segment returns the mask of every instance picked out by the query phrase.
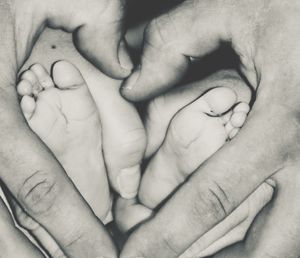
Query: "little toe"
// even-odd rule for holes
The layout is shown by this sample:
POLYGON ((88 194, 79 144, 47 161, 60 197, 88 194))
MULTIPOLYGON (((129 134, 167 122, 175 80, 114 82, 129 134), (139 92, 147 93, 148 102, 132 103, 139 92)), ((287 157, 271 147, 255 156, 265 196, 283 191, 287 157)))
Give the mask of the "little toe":
POLYGON ((28 70, 24 72, 21 77, 22 80, 26 80, 31 83, 32 87, 32 91, 35 96, 37 96, 39 92, 41 92, 43 89, 41 85, 38 80, 37 76, 36 75, 33 71, 29 70, 28 70))
POLYGON ((36 107, 36 103, 33 97, 25 95, 22 99, 21 102, 21 108, 26 119, 29 120, 30 120, 33 114, 36 107))
POLYGON ((236 102, 237 101, 237 97, 236 93, 232 89, 225 87, 219 87, 213 89, 209 91, 201 97, 204 101, 205 100, 207 105, 208 111, 204 111, 211 115, 220 115, 224 113, 230 109, 236 102))
POLYGON ((17 91, 20 96, 25 96, 25 95, 29 96, 33 94, 33 89, 32 84, 28 81, 24 79, 20 81, 17 86, 17 91))
POLYGON ((229 133, 229 134, 228 136, 230 140, 234 138, 236 136, 240 129, 238 128, 233 128, 229 133))
POLYGON ((247 118, 247 115, 250 110, 250 108, 248 104, 244 102, 240 102, 242 103, 237 104, 235 108, 233 110, 231 117, 230 117, 228 122, 225 125, 225 130, 228 135, 228 138, 231 139, 235 137, 239 131, 240 129, 244 124, 247 118))
POLYGON ((55 86, 47 70, 41 64, 37 63, 30 67, 30 69, 36 76, 40 85, 45 89, 47 89, 55 86))

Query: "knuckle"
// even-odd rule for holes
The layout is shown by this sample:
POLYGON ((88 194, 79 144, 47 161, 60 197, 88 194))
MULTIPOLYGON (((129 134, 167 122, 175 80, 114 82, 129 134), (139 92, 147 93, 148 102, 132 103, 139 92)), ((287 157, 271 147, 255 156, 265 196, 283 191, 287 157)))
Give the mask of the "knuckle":
POLYGON ((177 237, 173 235, 168 234, 170 235, 167 235, 163 236, 161 240, 165 250, 169 253, 173 255, 171 256, 178 257, 181 253, 178 248, 176 244, 175 238, 176 239, 177 237))
POLYGON ((208 223, 215 223, 221 221, 225 218, 231 213, 234 208, 233 202, 229 199, 228 195, 225 190, 221 186, 221 185, 214 181, 210 182, 203 186, 198 186, 197 191, 196 201, 193 208, 193 212, 196 217, 202 220, 206 219, 208 223))
POLYGON ((55 204, 56 198, 58 195, 58 185, 54 175, 48 173, 43 171, 37 171, 24 180, 18 192, 17 196, 18 198, 24 206, 25 210, 30 214, 35 215, 39 215, 44 214, 51 210, 52 206, 55 204))
POLYGON ((155 18, 146 26, 145 31, 144 37, 145 43, 146 44, 150 46, 159 49, 166 45, 167 39, 166 35, 165 37, 166 32, 165 31, 165 27, 160 17, 156 18, 155 18))

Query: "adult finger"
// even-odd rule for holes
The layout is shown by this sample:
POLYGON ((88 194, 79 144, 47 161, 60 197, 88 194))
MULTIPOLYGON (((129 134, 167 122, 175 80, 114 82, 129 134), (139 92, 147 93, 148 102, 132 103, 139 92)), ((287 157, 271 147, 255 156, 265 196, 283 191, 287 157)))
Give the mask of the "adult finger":
POLYGON ((13 19, 13 14, 24 14, 31 22, 33 17, 29 6, 23 5, 24 1, 14 2, 18 7, 7 1, 2 1, 0 10, 1 16, 0 30, 5 39, 0 49, 1 70, 0 111, 1 130, 0 137, 0 160, 1 168, 0 177, 21 206, 33 219, 45 227, 60 245, 66 255, 72 257, 97 257, 101 256, 116 257, 115 250, 111 240, 102 225, 85 202, 50 151, 29 128, 21 112, 15 87, 15 78, 18 70, 16 56, 17 54, 20 65, 24 49, 30 41, 19 39, 20 33, 23 37, 29 31, 22 30, 25 17, 21 15, 17 21, 13 19), (23 8, 20 11, 20 6, 26 8, 26 13, 23 8), (17 26, 20 30, 16 33, 17 26), (19 43, 13 44, 14 41, 19 43))
MULTIPOLYGON (((53 28, 61 28, 69 32, 74 32, 74 42, 80 53, 109 76, 116 78, 125 78, 130 74, 133 66, 127 51, 127 44, 124 38, 124 18, 126 5, 124 0, 118 0, 102 1, 92 0, 88 2, 82 0, 78 1, 66 0, 62 1, 57 0, 44 3, 37 1, 32 1, 30 4, 36 19, 36 24, 39 20, 38 26, 46 24, 53 28)), ((18 3, 17 7, 21 10, 23 3, 18 3)), ((37 26, 36 33, 40 31, 37 26)), ((33 46, 29 45, 28 50, 33 46)))
POLYGON ((9 194, 6 194, 7 199, 10 205, 12 211, 16 220, 20 226, 28 232, 29 232, 31 237, 32 236, 35 238, 31 241, 37 240, 39 244, 51 257, 56 258, 63 258, 67 257, 65 256, 60 248, 53 238, 42 226, 30 217, 9 194))
POLYGON ((225 249, 213 257, 221 258, 230 257, 253 257, 257 258, 262 257, 275 257, 273 258, 288 257, 295 258, 299 256, 299 247, 298 242, 300 231, 298 225, 300 214, 299 204, 297 205, 299 193, 299 161, 279 171, 272 177, 276 182, 277 188, 276 195, 271 204, 264 209, 262 213, 258 216, 247 234, 247 238, 241 243, 225 249))
POLYGON ((1 144, 1 163, 3 168, 0 176, 18 202, 26 212, 31 217, 45 228, 54 238, 59 244, 66 255, 72 257, 91 257, 104 256, 113 257, 116 255, 113 243, 101 223, 94 214, 77 191, 65 173, 63 169, 44 146, 25 124, 24 119, 18 109, 17 97, 10 92, 11 88, 7 93, 6 97, 10 101, 1 103, 1 119, 2 123, 1 144), (4 116, 3 110, 10 110, 5 114, 4 116), (15 108, 10 108, 12 104, 15 108))
POLYGON ((228 35, 226 26, 228 18, 228 11, 231 7, 219 1, 200 1, 194 0, 184 2, 172 10, 151 21, 145 31, 144 40, 144 46, 140 64, 126 81, 123 86, 122 93, 125 97, 131 100, 140 100, 152 97, 171 87, 182 79, 188 68, 190 61, 189 57, 200 57, 218 48, 223 40, 227 40, 228 35))
POLYGON ((285 107, 270 104, 270 99, 264 99, 265 103, 270 105, 268 110, 263 109, 259 100, 250 117, 247 124, 237 137, 225 146, 197 170, 190 180, 181 187, 162 208, 153 220, 147 223, 133 234, 123 252, 124 257, 136 256, 157 257, 157 255, 165 257, 176 257, 184 252, 190 245, 223 220, 256 188, 266 179, 297 156, 289 152, 289 146, 294 143, 297 132, 297 125, 294 124, 292 116, 285 107), (288 134, 282 135, 282 130, 287 130, 288 134), (290 153, 288 157, 283 153, 290 153), (143 239, 148 239, 145 243, 143 239))
POLYGON ((0 238, 1 246, 1 256, 6 257, 40 258, 44 257, 44 256, 35 245, 31 242, 29 240, 15 225, 10 213, 5 204, 2 198, 3 198, 2 193, 0 193, 1 197, 0 198, 0 224, 1 234, 0 238))

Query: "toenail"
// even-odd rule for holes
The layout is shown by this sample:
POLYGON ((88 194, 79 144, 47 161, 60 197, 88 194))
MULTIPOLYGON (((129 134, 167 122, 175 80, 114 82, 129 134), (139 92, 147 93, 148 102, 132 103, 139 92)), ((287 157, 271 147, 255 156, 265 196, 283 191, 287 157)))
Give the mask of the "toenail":
POLYGON ((140 173, 140 167, 141 166, 137 165, 130 168, 126 168, 120 171, 120 173, 117 178, 118 187, 120 192, 120 195, 125 199, 130 199, 134 198, 137 194, 140 181, 141 174, 140 173))

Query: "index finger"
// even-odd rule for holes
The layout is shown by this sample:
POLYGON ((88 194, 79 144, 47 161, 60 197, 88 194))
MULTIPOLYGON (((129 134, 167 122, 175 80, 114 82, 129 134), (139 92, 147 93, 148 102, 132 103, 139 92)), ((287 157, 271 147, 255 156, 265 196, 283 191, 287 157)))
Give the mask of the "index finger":
POLYGON ((213 51, 218 48, 223 40, 226 40, 226 34, 227 9, 217 1, 201 1, 194 0, 190 1, 185 1, 181 4, 172 10, 151 21, 145 30, 143 52, 142 52, 140 64, 125 82, 122 88, 122 95, 131 100, 136 101, 150 98, 157 95, 173 86, 182 80, 188 69, 190 62, 190 57, 201 57, 213 51))

